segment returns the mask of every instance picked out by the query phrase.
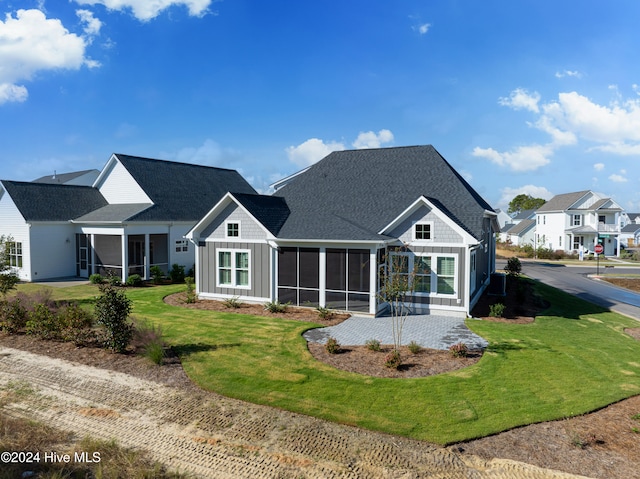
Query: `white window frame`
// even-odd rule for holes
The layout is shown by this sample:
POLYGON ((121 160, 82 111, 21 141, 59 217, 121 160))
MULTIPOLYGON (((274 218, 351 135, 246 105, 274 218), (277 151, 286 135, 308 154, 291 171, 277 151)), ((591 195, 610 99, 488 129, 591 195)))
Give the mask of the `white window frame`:
POLYGON ((225 221, 225 238, 236 238, 236 239, 241 237, 241 223, 242 222, 238 221, 228 220, 230 221, 225 221), (229 232, 229 227, 233 225, 237 225, 237 235, 230 235, 229 232))
POLYGON ((184 252, 188 252, 188 240, 186 239, 179 239, 175 241, 175 252, 178 253, 184 252))
MULTIPOLYGON (((431 275, 430 282, 431 290, 430 293, 413 291, 412 296, 424 296, 440 298, 455 298, 458 296, 459 266, 459 255, 455 254, 420 252, 391 252, 389 257, 398 256, 408 256, 408 275, 413 274, 414 269, 415 257, 431 257, 431 275), (438 258, 443 258, 445 257, 454 258, 454 273, 453 278, 454 292, 450 294, 437 292, 438 270, 437 271, 438 262, 438 258)), ((389 264, 393 266, 393 261, 389 264)))
POLYGON ((215 270, 217 287, 222 288, 244 289, 248 290, 251 289, 252 280, 251 261, 251 251, 247 249, 217 248, 215 254, 216 267, 215 270), (236 262, 236 253, 246 253, 248 261, 248 268, 245 269, 248 271, 248 285, 238 285, 236 280, 237 276, 236 274, 239 270, 243 270, 246 268, 238 268, 236 262), (231 257, 231 263, 230 267, 231 273, 231 283, 220 283, 220 269, 230 269, 220 267, 220 253, 230 253, 231 257))
POLYGON ((434 221, 421 221, 413 224, 412 229, 412 240, 418 242, 432 242, 434 239, 434 221), (429 226, 429 238, 417 238, 417 226, 429 226))
POLYGON ((11 267, 16 268, 22 268, 23 264, 23 253, 22 242, 14 242, 9 243, 9 262, 11 267))
POLYGON ((573 214, 572 217, 572 226, 582 226, 583 219, 581 214, 573 214), (576 221, 577 219, 577 223, 576 221))

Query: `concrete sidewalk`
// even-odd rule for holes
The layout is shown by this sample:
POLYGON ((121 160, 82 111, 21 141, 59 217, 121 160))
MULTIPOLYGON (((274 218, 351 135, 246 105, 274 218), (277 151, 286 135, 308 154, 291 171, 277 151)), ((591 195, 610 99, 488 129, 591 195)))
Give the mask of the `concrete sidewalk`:
MULTIPOLYGON (((413 341, 425 348, 447 350, 451 345, 462 342, 472 349, 485 348, 489 344, 486 340, 470 331, 465 325, 464 318, 441 315, 410 315, 405 321, 402 334, 402 343, 407 344, 413 341)), ((333 337, 342 345, 364 345, 367 340, 376 339, 382 344, 393 344, 392 325, 392 320, 390 316, 376 317, 368 317, 355 315, 338 325, 310 330, 303 334, 307 341, 324 344, 329 337, 333 337)))

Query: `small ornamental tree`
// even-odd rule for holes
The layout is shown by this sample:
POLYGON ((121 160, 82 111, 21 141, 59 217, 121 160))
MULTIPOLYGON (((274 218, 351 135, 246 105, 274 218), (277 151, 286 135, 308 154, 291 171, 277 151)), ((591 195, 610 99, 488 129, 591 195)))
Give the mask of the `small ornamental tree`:
POLYGON ((14 289, 19 281, 19 278, 14 268, 11 264, 11 256, 12 248, 15 248, 15 243, 11 236, 2 235, 0 238, 0 293, 4 297, 10 290, 14 289))
POLYGON ((380 272, 380 286, 378 294, 378 299, 389 304, 391 311, 393 346, 393 351, 387 356, 392 357, 392 361, 385 360, 388 367, 398 368, 402 364, 400 353, 402 342, 402 334, 404 325, 411 310, 410 305, 415 285, 414 277, 415 273, 409 270, 409 256, 402 253, 402 248, 384 257, 384 266, 380 272))
POLYGON ((515 256, 508 259, 506 265, 505 270, 508 276, 513 277, 517 277, 521 274, 522 268, 521 261, 515 256))
POLYGON ((98 324, 104 326, 106 333, 105 346, 114 351, 120 353, 124 353, 133 336, 133 326, 129 319, 129 315, 131 311, 131 300, 128 298, 123 290, 117 288, 110 284, 100 285, 101 295, 97 298, 95 306, 95 319, 98 324))

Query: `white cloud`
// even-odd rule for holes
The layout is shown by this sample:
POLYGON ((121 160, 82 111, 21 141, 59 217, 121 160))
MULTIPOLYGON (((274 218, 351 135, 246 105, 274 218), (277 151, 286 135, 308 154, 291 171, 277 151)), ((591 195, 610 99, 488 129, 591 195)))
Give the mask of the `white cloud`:
MULTIPOLYGON (((216 141, 207 138, 202 145, 198 147, 186 147, 181 149, 174 155, 169 154, 169 156, 180 162, 190 163, 213 166, 223 163, 223 159, 226 156, 232 156, 232 152, 225 152, 216 141)), ((130 125, 123 124, 127 131, 132 128, 130 125)))
POLYGON ((576 70, 565 70, 561 72, 559 71, 555 73, 556 78, 573 77, 580 79, 583 76, 582 73, 576 70))
POLYGON ((326 143, 322 140, 317 138, 312 138, 296 146, 289 146, 286 150, 289 160, 301 167, 306 167, 315 163, 334 151, 344 150, 345 148, 344 144, 337 142, 332 142, 326 143))
POLYGON ((16 85, 7 83, 2 83, 0 86, 0 105, 4 103, 11 102, 22 102, 26 101, 28 97, 28 93, 27 89, 23 86, 16 85))
POLYGON ((356 140, 352 144, 353 147, 357 149, 379 148, 384 144, 392 142, 394 139, 394 135, 390 130, 382 129, 377 134, 372 131, 364 132, 360 132, 356 140))
POLYGON ((517 195, 524 194, 529 195, 534 198, 541 198, 545 200, 551 199, 554 195, 549 190, 544 187, 529 184, 516 188, 506 187, 501 189, 501 197, 498 203, 497 207, 506 210, 509 204, 517 195))
POLYGON ((85 65, 91 67, 98 64, 85 57, 86 41, 78 35, 69 32, 58 19, 47 19, 44 13, 38 10, 21 10, 17 11, 15 19, 11 14, 7 14, 4 22, 0 21, 0 104, 9 101, 25 101, 28 96, 27 88, 16 82, 30 80, 36 72, 45 70, 68 69, 76 70, 85 65))
POLYGON ((603 171, 605 167, 606 166, 602 163, 597 163, 593 165, 593 166, 596 171, 603 171))
POLYGON ((553 155, 553 147, 550 145, 530 145, 518 147, 511 151, 505 152, 499 152, 492 148, 485 148, 475 147, 472 154, 477 157, 485 158, 498 165, 508 167, 512 170, 518 172, 533 171, 550 163, 549 157, 553 155))
POLYGON ((539 112, 538 104, 541 98, 538 92, 529 93, 526 89, 519 88, 512 91, 508 98, 504 97, 499 98, 499 104, 501 105, 510 107, 516 110, 525 109, 537 113, 539 112))
POLYGON ((625 183, 629 180, 624 176, 619 174, 613 174, 608 177, 608 178, 610 181, 618 183, 625 183))
POLYGON ((87 5, 92 5, 101 4, 111 10, 121 11, 126 9, 130 9, 135 17, 142 21, 150 20, 156 17, 164 10, 172 6, 184 5, 188 10, 190 16, 201 16, 205 15, 212 0, 75 0, 78 4, 87 5))
POLYGON ((429 30, 431 26, 431 24, 429 23, 426 23, 419 25, 413 29, 417 30, 420 35, 425 35, 429 30))
POLYGON ((98 35, 102 26, 102 22, 98 19, 94 17, 92 12, 88 10, 80 9, 76 10, 76 14, 84 25, 84 31, 86 35, 90 38, 96 35, 98 35))

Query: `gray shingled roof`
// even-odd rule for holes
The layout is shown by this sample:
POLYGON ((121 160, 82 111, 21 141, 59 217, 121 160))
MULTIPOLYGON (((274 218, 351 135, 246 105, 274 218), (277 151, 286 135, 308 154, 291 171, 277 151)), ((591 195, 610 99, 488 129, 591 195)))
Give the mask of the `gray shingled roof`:
POLYGON ((94 173, 96 178, 100 171, 93 169, 79 171, 49 175, 43 176, 32 181, 35 183, 43 183, 60 184, 64 184, 82 176, 90 173, 94 173))
POLYGON ((545 212, 558 211, 563 211, 567 210, 574 204, 587 194, 590 192, 586 190, 572 193, 560 194, 553 197, 537 210, 537 213, 545 212))
POLYGON ((106 205, 107 201, 96 188, 85 186, 78 186, 3 180, 2 185, 10 196, 21 214, 27 222, 36 221, 69 221, 106 205))
POLYGON ((284 239, 310 239, 378 241, 387 238, 378 234, 421 196, 426 197, 453 220, 476 238, 481 239, 484 211, 494 211, 489 204, 470 186, 432 146, 421 146, 341 151, 332 153, 273 194, 285 199, 291 212, 277 236, 284 239))
POLYGON ((509 230, 509 234, 519 236, 526 232, 530 229, 536 225, 536 221, 532 219, 524 219, 519 223, 515 225, 509 230))
POLYGON ((109 204, 75 219, 78 222, 84 222, 88 223, 92 222, 103 223, 120 223, 124 222, 152 206, 151 204, 109 204))
POLYGON ((277 236, 282 226, 288 217, 289 213, 289 209, 284 199, 280 197, 261 195, 242 194, 234 193, 233 196, 266 228, 275 236, 277 236))
POLYGON ((117 153, 116 156, 153 202, 153 206, 129 218, 133 221, 198 221, 228 192, 237 193, 258 194, 237 171, 228 169, 137 157, 117 153))

